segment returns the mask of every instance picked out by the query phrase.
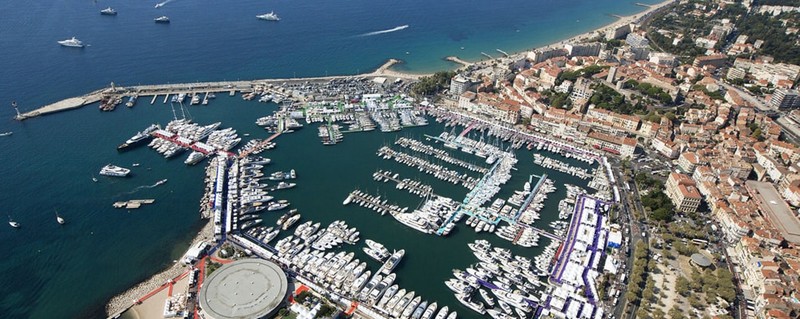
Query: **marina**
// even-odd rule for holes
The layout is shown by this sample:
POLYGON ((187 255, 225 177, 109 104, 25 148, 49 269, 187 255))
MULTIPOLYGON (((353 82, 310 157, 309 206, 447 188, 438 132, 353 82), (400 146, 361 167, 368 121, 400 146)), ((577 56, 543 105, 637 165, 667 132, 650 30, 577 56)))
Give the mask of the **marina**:
MULTIPOLYGON (((256 256, 272 260, 291 270, 290 275, 347 304, 358 302, 355 312, 370 313, 376 318, 435 316, 439 305, 491 315, 517 298, 513 295, 476 290, 470 295, 463 291, 449 299, 425 300, 417 294, 408 296, 412 289, 393 284, 400 275, 395 271, 404 255, 414 256, 415 250, 389 250, 372 239, 366 247, 356 247, 363 238, 363 229, 348 225, 351 220, 315 221, 317 214, 299 213, 298 208, 307 211, 307 203, 296 206, 293 202, 304 200, 294 192, 298 170, 275 160, 274 155, 291 162, 281 151, 272 151, 269 158, 255 156, 276 146, 279 141, 299 133, 308 138, 319 130, 299 130, 298 122, 290 131, 287 124, 276 124, 270 136, 242 142, 238 128, 223 128, 221 122, 199 124, 189 120, 175 118, 162 128, 154 123, 120 145, 121 150, 134 150, 149 138, 150 147, 167 158, 190 152, 184 163, 192 165, 207 159, 205 194, 200 201, 201 215, 211 223, 212 251, 224 243, 233 244, 256 256), (377 268, 363 267, 356 254, 363 254, 363 260, 381 262, 377 268), (405 288, 405 295, 397 296, 401 288, 405 288)), ((524 143, 515 136, 504 136, 498 128, 471 121, 458 134, 456 125, 428 128, 416 139, 410 135, 394 137, 394 146, 384 145, 378 149, 378 169, 352 177, 375 183, 345 194, 341 207, 348 211, 357 206, 377 212, 373 216, 390 215, 395 222, 384 221, 375 223, 392 223, 414 232, 451 238, 464 236, 457 228, 462 221, 477 233, 491 233, 515 247, 544 250, 529 271, 542 277, 545 260, 553 260, 557 254, 547 257, 554 243, 566 242, 573 234, 566 222, 556 223, 549 218, 563 218, 562 212, 576 205, 561 201, 554 217, 542 216, 550 194, 558 191, 551 174, 530 174, 521 179, 512 177, 524 166, 526 171, 533 169, 534 162, 529 160, 523 164, 517 159, 524 143), (359 189, 371 189, 390 181, 394 185, 376 194, 359 189), (412 195, 422 201, 393 200, 398 192, 412 195), (507 187, 512 181, 516 191, 507 187), (430 129, 442 129, 438 135, 430 129)), ((307 126, 314 125, 329 131, 331 123, 356 123, 361 114, 351 110, 338 114, 332 113, 319 120, 313 115, 306 118, 307 126)), ((258 125, 279 118, 284 123, 304 106, 281 106, 258 125)), ((352 147, 349 140, 367 139, 366 135, 348 135, 348 140, 339 139, 334 148, 352 147)), ((434 113, 419 106, 396 113, 384 111, 384 114, 417 114, 434 113)), ((534 313, 535 308, 512 309, 508 317, 534 313)), ((592 182, 598 186, 608 180, 594 175, 592 182)), ((386 129, 371 134, 397 134, 398 130, 386 129)), ((120 207, 137 207, 143 203, 120 203, 120 207)), ((347 212, 357 219, 368 218, 357 212, 347 212)), ((493 284, 498 287, 510 284, 502 280, 493 284)), ((585 176, 565 173, 577 180, 585 176)), ((567 187, 575 199, 578 193, 567 187)), ((603 175, 604 170, 596 170, 595 175, 603 175)), ((534 152, 536 160, 543 155, 534 152)), ((385 128, 394 126, 386 121, 385 128)))
MULTIPOLYGON (((438 307, 449 306, 447 316, 454 310, 464 313, 482 307, 485 315, 495 311, 480 292, 468 298, 462 294, 445 298, 439 293, 432 299, 414 301, 419 294, 391 302, 401 289, 420 291, 420 287, 398 286, 390 290, 398 279, 387 280, 387 276, 402 277, 401 272, 407 276, 406 261, 387 265, 393 252, 380 252, 357 244, 371 231, 348 225, 355 219, 370 218, 349 207, 363 207, 393 218, 372 222, 398 226, 416 233, 462 238, 465 234, 457 229, 461 221, 479 233, 490 233, 521 249, 552 249, 550 243, 564 241, 571 232, 557 233, 562 224, 552 224, 552 217, 543 216, 548 198, 557 188, 550 174, 526 174, 518 171, 534 169, 533 161, 527 159, 524 164, 516 159, 527 151, 513 147, 517 143, 512 135, 505 139, 492 131, 492 127, 467 124, 459 134, 454 127, 418 127, 423 132, 393 137, 394 147, 380 146, 375 170, 352 175, 354 179, 374 183, 338 197, 348 216, 347 221, 339 219, 314 221, 322 215, 313 213, 295 188, 296 183, 283 180, 297 175, 286 152, 298 146, 280 142, 299 133, 305 138, 316 136, 316 129, 276 132, 265 138, 257 135, 252 141, 241 141, 241 134, 252 130, 223 128, 221 123, 200 124, 186 120, 173 120, 161 129, 156 125, 147 126, 126 142, 125 154, 136 152, 142 133, 150 131, 151 147, 165 156, 180 149, 192 159, 192 152, 201 154, 200 161, 206 159, 206 192, 201 201, 201 215, 211 220, 212 249, 226 243, 234 244, 255 255, 275 261, 291 270, 290 274, 330 295, 349 302, 358 301, 356 312, 374 314, 375 318, 391 317, 393 313, 436 317, 437 309, 427 309, 435 303, 438 307), (348 273, 342 269, 356 269, 362 262, 353 263, 360 253, 366 262, 381 261, 369 275, 348 273), (417 202, 394 198, 403 192, 422 200, 417 202), (365 192, 390 181, 392 186, 375 192, 365 192), (267 158, 254 155, 275 147, 267 158), (480 136, 489 134, 483 140, 498 140, 481 144, 480 136), (471 152, 459 151, 465 147, 472 148, 471 152), (521 179, 513 176, 519 173, 525 176, 521 179), (379 161, 385 157, 395 161, 379 161)), ((360 140, 372 139, 369 134, 349 135, 330 149, 351 148, 360 140)), ((351 121, 358 117, 346 112, 335 121, 351 121)), ((415 258, 416 250, 405 249, 403 259, 415 258)), ((315 186, 302 183, 303 192, 314 192, 315 186)), ((302 107, 278 108, 276 112, 291 112, 302 107)), ((366 150, 359 153, 362 158, 376 158, 366 150)), ((310 125, 326 126, 328 121, 315 122, 312 116, 310 125)), ((501 297, 489 293, 497 308, 501 297)), ((392 248, 399 249, 404 245, 387 242, 392 248)), ((375 135, 399 133, 374 131, 375 135)), ((448 289, 446 285, 431 290, 448 289)))

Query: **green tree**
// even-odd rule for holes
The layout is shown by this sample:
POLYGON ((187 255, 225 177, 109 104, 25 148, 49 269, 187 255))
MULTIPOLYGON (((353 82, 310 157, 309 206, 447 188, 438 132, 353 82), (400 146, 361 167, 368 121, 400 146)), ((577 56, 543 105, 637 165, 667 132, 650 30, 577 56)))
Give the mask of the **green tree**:
POLYGON ((675 288, 676 290, 681 296, 686 297, 689 295, 690 291, 691 288, 688 280, 683 276, 679 276, 676 281, 675 284, 675 288))
POLYGON ((454 77, 456 73, 452 71, 440 71, 435 73, 431 76, 422 77, 416 82, 412 86, 412 92, 421 95, 430 95, 434 94, 438 92, 444 88, 449 85, 450 80, 454 77))

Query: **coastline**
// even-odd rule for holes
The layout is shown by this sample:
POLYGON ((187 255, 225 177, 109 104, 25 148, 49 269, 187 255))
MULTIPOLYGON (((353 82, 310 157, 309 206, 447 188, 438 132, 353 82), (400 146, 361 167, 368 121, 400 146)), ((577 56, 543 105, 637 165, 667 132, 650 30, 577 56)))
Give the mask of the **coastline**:
MULTIPOLYGON (((184 272, 187 266, 179 262, 175 263, 153 275, 147 279, 120 293, 111 298, 106 304, 105 309, 107 317, 112 318, 116 318, 136 304, 138 300, 150 292, 158 288, 167 282, 180 275, 184 272)), ((213 237, 213 222, 208 218, 201 229, 191 241, 190 247, 201 241, 207 240, 213 237)))
MULTIPOLYGON (((675 2, 675 0, 667 0, 654 4, 648 5, 646 10, 632 15, 624 16, 612 15, 618 19, 605 25, 571 37, 542 46, 513 52, 507 57, 500 57, 492 59, 483 59, 472 61, 453 55, 442 58, 459 66, 453 69, 458 70, 475 65, 485 66, 494 62, 509 58, 518 58, 530 51, 547 49, 562 46, 567 43, 584 41, 604 33, 614 27, 626 24, 637 23, 643 18, 675 2)), ((312 80, 325 80, 343 78, 370 77, 393 77, 408 80, 417 80, 423 77, 432 75, 431 71, 418 73, 393 70, 394 66, 404 61, 390 57, 388 60, 372 72, 359 74, 292 78, 271 78, 240 81, 228 81, 236 86, 259 82, 278 82, 312 80)), ((19 121, 42 115, 76 109, 100 101, 101 95, 108 92, 107 88, 96 90, 78 97, 69 97, 19 114, 13 118, 19 121)), ((202 82, 200 83, 189 83, 198 87, 208 87, 222 82, 202 82)), ((144 88, 165 86, 156 84, 154 85, 143 85, 133 86, 127 89, 140 90, 144 88)), ((638 2, 638 6, 644 6, 638 2)))
MULTIPOLYGON (((674 0, 663 0, 665 1, 650 5, 645 10, 635 14, 625 16, 611 15, 618 19, 602 26, 576 35, 566 39, 556 41, 546 45, 526 49, 510 53, 510 57, 516 57, 531 51, 548 49, 558 47, 571 42, 576 42, 588 40, 596 37, 598 33, 602 34, 614 27, 626 24, 637 23, 643 18, 677 1, 674 0)), ((456 69, 460 69, 469 65, 484 64, 488 64, 505 58, 503 57, 492 59, 481 59, 473 61, 453 55, 445 58, 445 59, 454 63, 463 65, 456 69)), ((638 2, 637 5, 642 6, 638 2)))

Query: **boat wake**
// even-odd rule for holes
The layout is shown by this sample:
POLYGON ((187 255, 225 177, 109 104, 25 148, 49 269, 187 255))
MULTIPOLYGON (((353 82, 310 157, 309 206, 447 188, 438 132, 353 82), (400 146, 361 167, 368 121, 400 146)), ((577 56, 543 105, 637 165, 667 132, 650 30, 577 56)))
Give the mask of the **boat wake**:
POLYGON ((144 185, 137 187, 130 191, 129 192, 121 193, 115 196, 115 197, 119 197, 123 195, 131 195, 141 190, 146 189, 151 189, 159 186, 167 182, 167 179, 164 179, 157 182, 152 185, 144 185))
POLYGON ((390 33, 403 30, 409 27, 409 25, 401 25, 403 26, 398 26, 394 28, 383 30, 365 33, 358 36, 361 37, 372 36, 381 34, 390 33))
POLYGON ((161 2, 155 5, 155 8, 158 8, 163 6, 169 3, 174 0, 168 0, 161 2))

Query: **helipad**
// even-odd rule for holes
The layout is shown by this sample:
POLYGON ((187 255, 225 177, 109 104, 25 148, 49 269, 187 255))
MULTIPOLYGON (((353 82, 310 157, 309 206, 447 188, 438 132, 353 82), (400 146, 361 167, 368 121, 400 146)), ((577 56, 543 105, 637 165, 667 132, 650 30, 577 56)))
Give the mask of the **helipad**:
POLYGON ((288 288, 288 282, 285 274, 279 266, 272 262, 260 259, 244 259, 223 266, 211 274, 203 283, 198 298, 205 318, 225 319, 230 318, 261 318, 270 316, 280 305, 285 299, 288 288))

